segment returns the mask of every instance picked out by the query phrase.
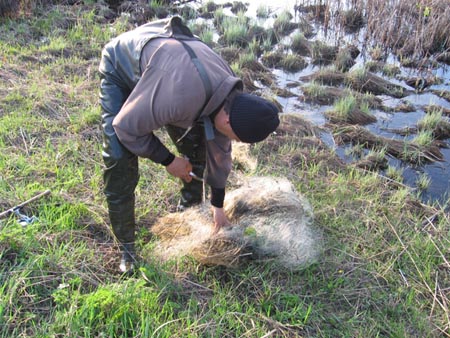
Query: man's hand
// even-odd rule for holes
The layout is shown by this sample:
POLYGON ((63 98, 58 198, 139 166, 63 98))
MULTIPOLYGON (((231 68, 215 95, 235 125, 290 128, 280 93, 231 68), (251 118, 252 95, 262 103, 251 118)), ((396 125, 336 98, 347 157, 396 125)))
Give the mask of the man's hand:
POLYGON ((214 234, 218 233, 223 227, 226 227, 231 226, 231 222, 228 219, 223 208, 212 207, 213 213, 214 224, 213 233, 214 234))
POLYGON ((175 157, 175 158, 167 167, 166 165, 166 169, 170 174, 183 180, 186 182, 191 182, 192 178, 189 174, 192 170, 192 166, 190 162, 187 159, 179 157, 175 157))

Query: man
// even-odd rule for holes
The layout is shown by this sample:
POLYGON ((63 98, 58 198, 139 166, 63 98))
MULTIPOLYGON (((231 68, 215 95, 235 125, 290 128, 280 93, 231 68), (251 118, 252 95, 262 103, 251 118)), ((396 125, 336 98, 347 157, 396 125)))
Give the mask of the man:
POLYGON ((187 207, 202 201, 203 183, 193 179, 193 175, 203 178, 211 188, 211 199, 215 231, 230 224, 223 210, 226 180, 231 169, 231 140, 252 143, 262 141, 279 126, 278 111, 275 105, 257 96, 241 92, 243 85, 223 59, 192 34, 178 16, 149 23, 120 35, 105 46, 99 68, 101 75, 100 102, 102 110, 102 124, 104 137, 103 156, 106 167, 104 171, 104 187, 112 229, 120 244, 122 255, 120 269, 125 272, 131 267, 134 260, 135 224, 135 188, 138 182, 138 157, 147 158, 164 166, 170 174, 183 180, 180 207, 187 207), (162 127, 166 128, 171 138, 175 143, 180 156, 173 155, 152 132, 162 127))

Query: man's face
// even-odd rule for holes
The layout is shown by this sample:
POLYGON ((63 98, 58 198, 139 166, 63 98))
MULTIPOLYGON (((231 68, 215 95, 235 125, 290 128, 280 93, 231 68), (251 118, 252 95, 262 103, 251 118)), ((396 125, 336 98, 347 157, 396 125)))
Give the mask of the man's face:
POLYGON ((237 136, 232 129, 231 126, 228 113, 225 111, 223 107, 221 109, 214 119, 214 123, 215 127, 218 131, 232 140, 240 142, 239 138, 237 136))

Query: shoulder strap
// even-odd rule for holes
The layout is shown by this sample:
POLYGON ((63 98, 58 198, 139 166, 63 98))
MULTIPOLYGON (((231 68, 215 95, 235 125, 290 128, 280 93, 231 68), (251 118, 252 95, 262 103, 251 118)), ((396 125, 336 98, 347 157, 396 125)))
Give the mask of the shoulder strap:
MULTIPOLYGON (((181 40, 178 40, 183 46, 188 53, 194 65, 198 71, 204 87, 206 95, 206 99, 203 105, 197 114, 197 120, 198 120, 203 111, 212 95, 212 86, 208 75, 204 67, 191 47, 181 40)), ((210 140, 214 139, 214 133, 213 126, 211 120, 208 116, 204 116, 201 120, 203 121, 204 125, 206 139, 210 140)), ((185 136, 190 129, 188 129, 186 133, 179 139, 181 140, 185 136)))

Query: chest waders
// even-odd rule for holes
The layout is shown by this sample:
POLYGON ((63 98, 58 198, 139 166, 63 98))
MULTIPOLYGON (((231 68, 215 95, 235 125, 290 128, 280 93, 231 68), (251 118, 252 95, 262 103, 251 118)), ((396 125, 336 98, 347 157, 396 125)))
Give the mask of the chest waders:
MULTIPOLYGON (((109 55, 104 55, 101 60, 102 74, 100 89, 100 102, 102 109, 103 148, 102 154, 105 165, 103 176, 104 184, 104 192, 106 197, 111 228, 119 244, 122 255, 120 266, 122 272, 131 272, 136 261, 135 254, 135 189, 139 180, 138 157, 123 147, 118 139, 112 126, 112 122, 131 92, 123 83, 115 68, 116 60, 109 55)), ((208 139, 214 138, 214 132, 208 116, 201 124, 197 122, 188 132, 184 129, 172 126, 166 126, 169 135, 176 145, 179 152, 188 157, 193 166, 193 173, 202 178, 205 167, 206 148, 204 130, 208 139)), ((203 190, 203 183, 193 180, 189 183, 183 182, 180 205, 186 207, 201 202, 203 190)), ((199 116, 212 94, 212 88, 204 68, 190 47, 178 39, 182 43, 200 74, 205 87, 207 100, 197 116, 199 116)))

